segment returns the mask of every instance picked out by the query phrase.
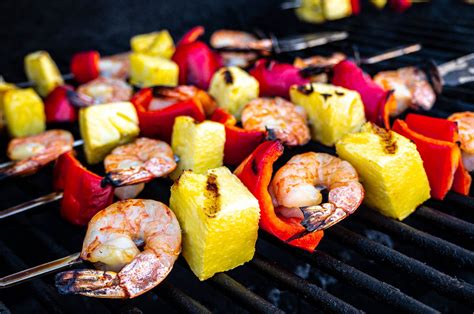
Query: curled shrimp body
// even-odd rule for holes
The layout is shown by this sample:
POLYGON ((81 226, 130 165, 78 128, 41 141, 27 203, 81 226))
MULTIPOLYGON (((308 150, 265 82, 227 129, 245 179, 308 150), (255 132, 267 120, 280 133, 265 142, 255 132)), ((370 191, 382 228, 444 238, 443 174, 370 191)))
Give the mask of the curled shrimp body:
POLYGON ((123 187, 116 189, 116 195, 120 198, 134 198, 143 188, 143 184, 150 181, 155 178, 164 176, 173 171, 176 167, 176 162, 171 147, 165 142, 147 138, 138 138, 132 143, 120 146, 116 148, 105 158, 104 163, 105 169, 107 173, 103 181, 104 184, 111 184, 116 187, 123 187), (134 185, 130 186, 125 187, 125 185, 134 185))
POLYGON ((457 113, 454 113, 447 119, 451 121, 457 122, 462 154, 463 163, 467 171, 474 171, 474 112, 461 112, 457 113))
POLYGON ((68 95, 70 100, 75 106, 80 107, 115 102, 126 101, 130 100, 132 93, 132 88, 124 81, 119 79, 106 77, 99 77, 85 84, 79 86, 76 92, 69 91, 68 95))
POLYGON ((303 108, 296 106, 280 97, 275 98, 258 98, 253 100, 246 105, 242 112, 242 124, 244 128, 248 130, 267 131, 270 138, 278 139, 288 146, 305 145, 310 139, 310 131, 307 122, 306 113, 303 108))
POLYGON ((114 203, 94 216, 89 223, 81 254, 81 259, 94 263, 99 270, 88 269, 67 271, 60 273, 56 276, 56 286, 62 294, 79 294, 87 296, 102 298, 134 298, 150 290, 164 280, 171 270, 181 250, 181 231, 180 226, 174 214, 166 205, 154 200, 131 199, 114 203), (138 250, 137 246, 144 246, 143 251, 138 250))
POLYGON ((294 156, 282 167, 277 171, 271 183, 270 190, 274 202, 282 216, 303 218, 301 224, 305 227, 307 232, 311 232, 325 229, 337 223, 351 214, 358 208, 364 197, 364 189, 360 182, 356 171, 351 164, 336 157, 323 153, 308 152, 294 156), (323 199, 321 191, 326 189, 329 193, 327 202, 322 203, 323 199))
POLYGON ((129 55, 128 51, 127 53, 123 53, 115 55, 105 57, 101 57, 99 63, 99 67, 100 75, 104 77, 114 78, 122 80, 126 80, 129 75, 130 69, 130 60, 129 55))
POLYGON ((201 106, 204 111, 207 115, 211 115, 217 107, 215 100, 205 91, 198 88, 194 86, 186 85, 182 85, 174 87, 162 86, 157 86, 153 87, 153 98, 149 106, 149 110, 158 110, 168 106, 179 101, 183 101, 191 99, 195 101, 197 105, 201 106))
POLYGON ((1 170, 3 174, 8 176, 17 175, 24 175, 34 173, 42 167, 58 158, 62 154, 72 149, 74 140, 72 135, 70 132, 63 130, 49 130, 40 134, 26 137, 16 138, 10 141, 7 150, 7 154, 10 159, 16 161, 12 166, 5 168, 1 170))

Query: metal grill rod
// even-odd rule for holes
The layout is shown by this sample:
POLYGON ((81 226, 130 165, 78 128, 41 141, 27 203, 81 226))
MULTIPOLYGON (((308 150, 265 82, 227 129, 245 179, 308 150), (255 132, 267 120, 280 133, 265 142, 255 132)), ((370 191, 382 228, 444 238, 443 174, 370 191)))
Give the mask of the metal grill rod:
POLYGON ((466 267, 472 269, 474 268, 474 252, 461 247, 457 245, 414 228, 404 223, 387 218, 376 212, 364 206, 358 210, 356 217, 359 217, 368 222, 367 226, 375 226, 401 239, 417 246, 421 248, 426 249, 447 260, 451 261, 458 267, 466 267))
POLYGON ((276 313, 280 314, 284 312, 272 304, 256 294, 247 289, 242 285, 238 282, 229 276, 223 273, 218 273, 208 280, 210 283, 214 284, 223 290, 223 292, 227 294, 232 298, 240 302, 243 306, 251 311, 255 312, 264 313, 276 313))
POLYGON ((321 288, 297 276, 283 268, 269 261, 258 254, 256 254, 250 264, 251 266, 259 271, 264 273, 280 283, 301 295, 310 301, 323 307, 324 311, 327 311, 336 313, 340 312, 349 313, 358 313, 362 312, 349 304, 330 294, 321 288))
POLYGON ((324 271, 364 291, 373 298, 403 311, 421 313, 437 313, 436 310, 405 294, 395 287, 377 279, 319 250, 309 253, 302 250, 284 244, 280 241, 266 233, 260 231, 259 237, 281 249, 301 257, 320 268, 324 271))
POLYGON ((349 246, 357 252, 375 260, 382 262, 406 273, 411 276, 423 281, 436 291, 453 299, 458 300, 467 304, 474 305, 474 286, 470 284, 449 276, 417 260, 364 237, 340 226, 336 225, 326 231, 328 235, 349 246))
POLYGON ((439 211, 425 206, 420 206, 411 216, 418 217, 428 220, 438 226, 440 226, 470 240, 474 240, 474 224, 467 222, 463 220, 439 211))

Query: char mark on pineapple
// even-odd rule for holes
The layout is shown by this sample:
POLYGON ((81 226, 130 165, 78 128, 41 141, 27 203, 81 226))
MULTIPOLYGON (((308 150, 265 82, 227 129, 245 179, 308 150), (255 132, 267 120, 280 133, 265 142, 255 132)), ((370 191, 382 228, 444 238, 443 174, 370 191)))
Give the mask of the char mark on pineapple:
POLYGON ((220 205, 219 202, 219 194, 220 196, 219 189, 217 183, 217 179, 216 175, 210 173, 207 177, 206 188, 206 192, 208 195, 207 199, 211 200, 211 201, 206 208, 206 215, 210 218, 212 218, 216 216, 216 214, 219 210, 220 205))
POLYGON ((224 79, 227 85, 228 84, 233 84, 233 78, 232 74, 229 70, 225 70, 223 73, 224 79))
POLYGON ((398 148, 397 143, 393 136, 392 131, 389 131, 375 125, 373 125, 373 126, 375 132, 379 137, 385 153, 390 154, 395 154, 398 148))
POLYGON ((314 88, 313 88, 312 84, 307 84, 305 85, 301 85, 297 87, 297 90, 303 94, 305 95, 309 95, 314 92, 314 88))

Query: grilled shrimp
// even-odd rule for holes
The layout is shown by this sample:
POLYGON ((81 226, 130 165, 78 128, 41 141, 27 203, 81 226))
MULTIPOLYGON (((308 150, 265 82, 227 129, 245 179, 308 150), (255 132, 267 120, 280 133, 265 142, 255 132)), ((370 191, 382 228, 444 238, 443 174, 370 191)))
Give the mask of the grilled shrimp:
POLYGON ((303 77, 308 78, 313 82, 326 83, 329 81, 329 77, 328 73, 330 73, 332 68, 337 64, 342 61, 346 59, 346 55, 339 53, 335 53, 328 57, 318 55, 303 59, 301 58, 296 58, 294 62, 294 66, 301 69, 300 73, 303 77))
POLYGON ((223 30, 214 31, 210 39, 210 43, 213 48, 218 49, 224 49, 242 51, 246 51, 250 50, 255 51, 272 51, 272 43, 271 39, 259 39, 252 34, 240 31, 230 30, 223 30))
POLYGON ((144 187, 144 183, 148 182, 155 178, 164 176, 173 171, 176 167, 176 162, 171 147, 165 142, 147 138, 138 138, 132 143, 120 146, 116 148, 105 158, 104 163, 106 174, 102 184, 111 184, 116 187, 120 187, 115 190, 117 196, 121 199, 132 198, 142 191, 144 187))
POLYGON ((258 98, 253 100, 246 105, 242 112, 242 124, 245 129, 250 130, 267 131, 270 138, 278 139, 289 146, 305 145, 310 139, 310 131, 307 122, 306 113, 302 107, 299 107, 281 98, 258 98))
POLYGON ((148 291, 158 285, 169 274, 181 250, 181 230, 178 222, 173 212, 164 204, 153 200, 131 199, 114 203, 94 216, 89 223, 81 254, 82 259, 93 263, 100 270, 86 269, 65 271, 56 275, 56 286, 61 294, 79 294, 92 297, 105 298, 134 298, 148 291), (143 251, 138 250, 137 246, 144 246, 143 251))
POLYGON ((380 72, 374 76, 374 81, 386 90, 394 90, 394 95, 396 102, 396 108, 391 108, 390 116, 396 116, 404 112, 406 109, 411 108, 417 110, 421 109, 426 110, 430 110, 434 104, 436 97, 435 92, 428 81, 424 72, 415 67, 405 67, 397 70, 380 72))
POLYGON ((49 130, 40 134, 26 137, 16 138, 10 141, 7 150, 7 154, 10 159, 16 162, 11 166, 1 169, 1 174, 8 176, 32 174, 42 167, 58 158, 62 154, 72 149, 74 140, 72 135, 70 132, 63 130, 49 130))
POLYGON ((129 53, 123 53, 115 55, 106 57, 101 57, 99 63, 99 71, 101 76, 105 77, 114 78, 122 80, 126 80, 129 75, 130 69, 130 64, 129 53))
POLYGON ((451 121, 457 122, 459 135, 461 144, 462 157, 463 163, 467 171, 474 171, 474 112, 462 112, 458 113, 454 113, 447 119, 451 121))
POLYGON ((90 106, 92 105, 109 103, 113 102, 128 101, 132 95, 132 88, 126 82, 115 78, 99 77, 85 84, 79 86, 76 92, 72 91, 68 91, 68 96, 73 105, 80 107, 90 106))
POLYGON ((354 212, 360 205, 364 197, 364 189, 359 180, 358 174, 351 164, 336 157, 323 153, 308 152, 294 156, 282 167, 277 171, 271 183, 269 190, 276 208, 283 217, 294 217, 302 219, 301 223, 306 229, 305 233, 326 229, 342 220, 354 212), (323 198, 321 191, 326 189, 329 191, 328 201, 323 203, 323 198))
POLYGON ((158 110, 166 107, 178 101, 183 101, 187 100, 192 99, 203 109, 206 115, 210 115, 214 112, 217 107, 215 100, 205 91, 198 88, 194 86, 182 85, 177 87, 159 86, 155 86, 153 89, 153 98, 149 106, 149 110, 158 110))

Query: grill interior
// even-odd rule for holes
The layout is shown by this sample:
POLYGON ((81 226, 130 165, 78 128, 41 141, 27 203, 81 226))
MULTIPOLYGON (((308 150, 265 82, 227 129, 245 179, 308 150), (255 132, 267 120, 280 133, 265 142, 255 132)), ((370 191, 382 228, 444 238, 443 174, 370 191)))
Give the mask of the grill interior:
MULTIPOLYGON (((288 247, 261 231, 257 245, 257 254, 251 262, 234 270, 216 276, 205 282, 199 282, 180 257, 170 276, 157 288, 136 299, 126 301, 93 299, 77 296, 60 296, 54 288, 53 274, 0 291, 0 311, 45 313, 58 312, 126 312, 135 313, 156 311, 215 312, 357 312, 361 311, 395 313, 402 311, 426 313, 437 312, 471 312, 474 307, 474 199, 451 193, 444 202, 429 200, 404 222, 398 222, 384 217, 363 207, 354 215, 327 231, 317 251, 312 254, 288 247)), ((360 16, 319 26, 300 24, 290 12, 260 12, 261 17, 248 24, 245 18, 236 17, 236 24, 224 26, 252 30, 271 31, 281 35, 320 30, 347 30, 350 34, 349 40, 317 48, 297 55, 326 54, 339 50, 350 55, 356 45, 362 56, 369 56, 397 46, 418 42, 423 43, 424 49, 419 53, 363 68, 370 73, 420 63, 429 58, 441 63, 474 51, 474 8, 445 1, 437 1, 431 5, 418 5, 402 16, 387 12, 379 14, 369 8, 360 16)), ((85 230, 69 225, 58 216, 59 203, 54 203, 0 221, 0 276, 68 255, 80 250, 85 230)), ((3 209, 51 192, 51 167, 47 167, 34 176, 1 182, 0 204, 3 209)), ((474 85, 446 88, 428 115, 444 117, 455 111, 474 110, 474 85)), ((168 202, 170 181, 158 180, 148 185, 141 196, 168 202)), ((278 163, 283 163, 293 154, 310 150, 334 153, 332 149, 311 142, 305 147, 287 151, 278 163)), ((78 137, 77 126, 60 126, 71 130, 78 137)), ((279 56, 283 59, 292 59, 295 55, 279 56)))

